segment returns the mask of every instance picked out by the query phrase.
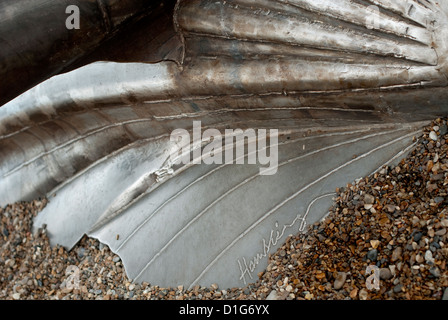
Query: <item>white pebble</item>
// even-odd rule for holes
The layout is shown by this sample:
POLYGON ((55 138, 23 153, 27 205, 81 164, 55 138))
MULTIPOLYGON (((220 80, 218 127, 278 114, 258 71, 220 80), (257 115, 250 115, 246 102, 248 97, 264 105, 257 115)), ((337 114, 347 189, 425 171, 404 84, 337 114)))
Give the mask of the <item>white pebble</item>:
POLYGON ((425 254, 425 259, 427 263, 433 264, 435 261, 433 257, 432 252, 429 250, 427 250, 425 254))
POLYGON ((430 139, 435 140, 433 141, 437 141, 438 139, 438 137, 436 133, 437 132, 431 131, 429 135, 430 139))

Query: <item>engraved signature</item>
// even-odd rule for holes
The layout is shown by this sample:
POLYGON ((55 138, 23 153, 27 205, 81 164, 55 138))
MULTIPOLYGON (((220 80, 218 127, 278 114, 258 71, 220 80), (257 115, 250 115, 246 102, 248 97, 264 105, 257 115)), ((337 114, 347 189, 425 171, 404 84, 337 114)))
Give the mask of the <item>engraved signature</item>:
POLYGON ((275 223, 275 228, 271 230, 270 235, 267 241, 264 237, 262 240, 262 252, 257 253, 254 257, 247 261, 245 257, 237 260, 238 265, 240 270, 240 279, 247 285, 247 277, 252 280, 253 278, 253 273, 260 262, 262 260, 268 256, 270 251, 272 247, 276 246, 278 242, 282 239, 287 229, 294 227, 299 220, 300 222, 297 232, 304 232, 306 228, 307 224, 306 219, 308 215, 310 209, 313 204, 317 201, 323 198, 336 195, 333 193, 323 195, 313 200, 309 205, 304 216, 299 213, 290 224, 284 224, 281 229, 278 222, 275 223))

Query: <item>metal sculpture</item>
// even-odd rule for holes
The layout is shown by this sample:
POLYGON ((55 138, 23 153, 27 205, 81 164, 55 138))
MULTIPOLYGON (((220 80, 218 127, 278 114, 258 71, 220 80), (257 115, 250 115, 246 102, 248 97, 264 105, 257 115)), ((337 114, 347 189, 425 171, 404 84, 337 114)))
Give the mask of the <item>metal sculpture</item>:
POLYGON ((52 243, 72 248, 84 234, 97 238, 120 255, 130 278, 165 286, 218 284, 222 287, 240 286, 256 280, 257 273, 266 267, 268 256, 292 233, 296 233, 325 215, 334 195, 334 190, 395 160, 411 149, 421 127, 435 117, 444 115, 448 112, 447 45, 448 3, 428 1, 371 0, 367 1, 293 0, 243 0, 225 1, 191 0, 157 6, 106 42, 99 41, 89 54, 77 56, 76 62, 65 66, 66 72, 50 78, 0 108, 0 205, 47 195, 49 203, 35 220, 35 228, 46 225, 52 243), (193 138, 185 154, 190 161, 176 162, 174 156, 186 149, 172 136, 177 129, 193 138), (217 142, 236 139, 245 135, 244 154, 238 158, 238 145, 217 142), (232 163, 213 157, 233 154, 232 163), (163 27, 151 32, 154 21, 159 21, 163 27), (274 164, 273 172, 262 172, 274 164), (121 48, 130 38, 129 47, 121 48))

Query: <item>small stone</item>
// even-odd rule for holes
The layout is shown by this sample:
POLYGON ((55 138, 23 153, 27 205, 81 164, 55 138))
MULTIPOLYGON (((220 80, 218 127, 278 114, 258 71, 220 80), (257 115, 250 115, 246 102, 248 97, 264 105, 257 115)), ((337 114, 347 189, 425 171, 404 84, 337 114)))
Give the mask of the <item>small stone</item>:
POLYGON ((434 202, 437 204, 441 203, 446 199, 443 197, 436 197, 435 199, 434 197, 434 202))
POLYGON ((389 268, 390 270, 392 275, 395 276, 396 272, 396 266, 394 265, 390 265, 389 268))
POLYGON ((374 204, 375 199, 374 196, 367 194, 365 194, 364 197, 364 203, 367 204, 374 204))
POLYGON ((15 259, 8 259, 7 261, 6 259, 5 265, 12 268, 13 266, 14 268, 16 261, 15 263, 15 259))
POLYGON ((417 263, 421 264, 422 263, 425 261, 423 257, 419 254, 418 254, 415 259, 417 263))
POLYGON ((279 295, 277 291, 276 290, 272 290, 268 296, 267 296, 266 300, 279 300, 279 295))
POLYGON ((388 212, 390 213, 394 213, 396 209, 396 206, 392 205, 386 205, 386 207, 385 207, 388 212))
POLYGON ((402 255, 402 249, 401 247, 397 247, 393 252, 391 258, 392 261, 394 262, 401 259, 402 255))
POLYGON ((441 275, 440 269, 437 267, 431 267, 429 270, 429 271, 431 274, 432 275, 437 278, 439 278, 441 275))
POLYGON ((428 184, 427 187, 428 192, 432 193, 434 191, 438 188, 437 184, 428 184))
POLYGON ((431 131, 429 135, 429 138, 435 141, 439 140, 438 139, 438 137, 435 131, 431 131))
POLYGON ((325 273, 323 272, 317 272, 316 277, 316 279, 321 280, 326 277, 325 273))
POLYGON ((377 249, 373 249, 369 251, 366 256, 367 258, 368 259, 372 261, 376 261, 377 259, 378 254, 378 250, 377 249))
POLYGON ((414 235, 413 240, 416 242, 420 241, 421 237, 422 239, 423 233, 421 232, 416 232, 414 235))
POLYGON ((442 300, 448 300, 448 286, 447 289, 446 287, 443 295, 442 300))
POLYGON ((380 271, 380 279, 383 280, 390 280, 393 276, 391 270, 388 268, 381 268, 380 271))
POLYGON ((363 288, 363 289, 360 290, 359 295, 359 299, 362 300, 367 300, 368 298, 368 292, 367 290, 363 288))
POLYGON ((12 296, 14 300, 19 300, 20 298, 20 293, 14 293, 12 296))
POLYGON ((432 252, 429 250, 427 250, 425 254, 425 259, 427 263, 431 265, 434 264, 435 260, 434 260, 432 252))
POLYGON ((351 299, 355 299, 357 297, 358 293, 358 288, 354 288, 350 293, 350 297, 351 299))
POLYGON ((436 250, 441 248, 441 246, 436 242, 434 242, 430 244, 430 250, 433 252, 437 251, 436 250))
POLYGON ((310 293, 308 293, 305 295, 305 299, 308 300, 312 300, 314 297, 314 295, 310 293))
POLYGON ((77 254, 79 259, 82 259, 84 257, 86 249, 85 251, 85 248, 81 247, 79 249, 78 247, 77 254))
POLYGON ((373 249, 377 249, 380 243, 380 241, 378 240, 371 240, 370 243, 373 249))
POLYGON ((338 272, 338 274, 334 282, 333 286, 335 290, 340 290, 342 288, 346 281, 347 275, 345 272, 338 272))
POLYGON ((435 231, 435 235, 439 236, 443 236, 447 233, 447 229, 446 228, 442 228, 444 229, 441 229, 436 232, 435 231))
POLYGON ((394 285, 393 292, 396 293, 400 293, 402 291, 403 285, 399 283, 399 285, 398 283, 395 287, 394 285))

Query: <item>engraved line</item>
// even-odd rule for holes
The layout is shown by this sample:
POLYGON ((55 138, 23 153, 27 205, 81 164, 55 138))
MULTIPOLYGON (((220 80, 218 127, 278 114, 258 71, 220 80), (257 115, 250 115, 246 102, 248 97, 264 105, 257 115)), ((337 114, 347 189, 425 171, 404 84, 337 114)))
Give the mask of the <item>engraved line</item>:
POLYGON ((419 142, 416 142, 412 144, 404 149, 400 151, 389 160, 368 175, 369 176, 379 171, 383 167, 388 165, 396 159, 415 147, 418 143, 419 142))
POLYGON ((357 112, 372 113, 381 113, 380 110, 352 109, 344 108, 336 108, 324 107, 320 108, 312 107, 280 107, 276 108, 272 107, 270 108, 238 108, 236 109, 226 108, 214 110, 207 110, 199 112, 193 113, 183 113, 179 115, 165 116, 154 116, 154 119, 158 120, 187 118, 204 116, 205 115, 212 115, 224 113, 238 112, 242 112, 275 111, 291 111, 307 110, 318 111, 322 110, 327 111, 357 112))

